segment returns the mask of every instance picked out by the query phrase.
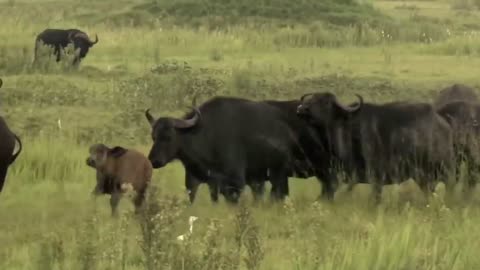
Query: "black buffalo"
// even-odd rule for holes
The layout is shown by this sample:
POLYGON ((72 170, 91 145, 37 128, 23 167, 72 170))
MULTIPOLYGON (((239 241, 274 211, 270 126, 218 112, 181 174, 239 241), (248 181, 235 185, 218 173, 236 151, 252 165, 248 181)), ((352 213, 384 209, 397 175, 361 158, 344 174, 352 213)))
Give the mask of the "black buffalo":
POLYGON ((314 176, 322 183, 322 189, 321 198, 329 200, 333 199, 336 187, 338 183, 336 177, 337 170, 339 165, 339 160, 335 158, 329 146, 328 141, 324 134, 317 129, 311 126, 307 120, 297 115, 297 109, 301 102, 300 100, 289 100, 285 101, 269 100, 264 101, 264 102, 279 109, 282 114, 282 120, 285 121, 294 132, 300 146, 296 150, 294 162, 291 166, 289 177, 306 178, 314 176))
POLYGON ((479 102, 479 100, 475 90, 471 87, 461 84, 454 84, 444 88, 440 90, 437 96, 434 101, 434 105, 436 108, 440 108, 449 103, 459 101, 475 102, 479 102))
POLYGON ((217 97, 204 103, 181 119, 166 117, 154 119, 147 110, 146 116, 152 127, 152 138, 154 143, 148 156, 154 168, 159 168, 164 166, 174 159, 179 159, 186 168, 186 172, 201 179, 209 179, 208 183, 213 186, 212 191, 219 190, 229 202, 236 202, 249 177, 258 175, 257 179, 268 177, 272 185, 273 198, 281 199, 288 194, 288 177, 290 170, 290 166, 301 150, 298 150, 299 144, 293 130, 282 120, 283 114, 276 108, 267 104, 239 98, 217 97))
MULTIPOLYGON (((3 117, 0 117, 0 192, 2 191, 6 178, 7 172, 9 167, 16 159, 19 155, 22 149, 22 145, 21 141, 16 134, 13 133, 9 128, 3 117), (14 153, 16 142, 17 141, 19 145, 19 150, 15 153, 14 153)), ((0 78, 0 88, 3 83, 0 78)))
POLYGON ((463 101, 457 101, 448 103, 436 110, 451 125, 454 136, 454 145, 457 163, 457 169, 465 162, 468 166, 468 180, 466 183, 467 190, 475 185, 474 174, 480 172, 480 143, 479 139, 480 133, 480 103, 463 101))
MULTIPOLYGON (((306 178, 314 176, 322 183, 322 191, 321 198, 332 200, 333 199, 336 181, 332 173, 332 167, 331 155, 326 151, 324 141, 318 134, 315 129, 310 126, 306 120, 297 116, 296 110, 301 100, 290 100, 284 101, 266 100, 265 103, 274 107, 280 110, 277 115, 280 120, 285 122, 296 135, 299 146, 294 154, 294 160, 290 167, 288 177, 306 178)), ((212 201, 216 201, 218 198, 215 186, 209 180, 210 176, 194 168, 186 168, 185 186, 190 197, 190 202, 194 201, 198 187, 202 183, 208 183, 212 201)), ((268 171, 247 171, 247 185, 251 188, 255 201, 262 197, 265 191, 265 181, 269 179, 268 171)))
POLYGON ((53 48, 57 63, 61 60, 61 56, 68 45, 73 43, 74 50, 74 54, 75 54, 72 65, 78 65, 82 59, 86 56, 91 47, 97 43, 98 43, 98 37, 96 34, 93 42, 86 33, 81 31, 77 29, 47 29, 37 35, 35 42, 35 55, 34 64, 38 59, 38 51, 42 45, 46 45, 53 48))
POLYGON ((360 182, 372 181, 376 201, 380 201, 381 187, 385 184, 406 180, 410 177, 414 178, 425 192, 430 191, 436 179, 449 180, 453 162, 453 149, 452 134, 449 124, 439 115, 435 111, 432 105, 424 103, 417 103, 397 102, 378 105, 378 104, 363 103, 363 99, 358 96, 360 102, 346 106, 340 103, 332 93, 318 93, 302 96, 302 103, 297 109, 298 114, 310 120, 313 125, 327 132, 335 155, 342 160, 349 172, 357 176, 360 182))
POLYGON ((8 127, 8 126, 2 117, 0 117, 0 193, 2 190, 5 182, 8 169, 10 165, 14 162, 21 152, 22 148, 22 144, 21 141, 16 134, 13 133, 8 127), (15 154, 14 151, 17 140, 19 145, 19 149, 15 154))

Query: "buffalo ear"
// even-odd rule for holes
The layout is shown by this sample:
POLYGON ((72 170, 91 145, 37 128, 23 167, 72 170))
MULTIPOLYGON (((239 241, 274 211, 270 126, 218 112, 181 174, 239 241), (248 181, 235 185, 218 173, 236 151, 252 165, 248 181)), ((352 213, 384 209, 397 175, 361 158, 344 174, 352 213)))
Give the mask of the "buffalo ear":
POLYGON ((116 146, 111 149, 109 149, 108 154, 108 155, 113 157, 116 158, 123 156, 128 150, 124 148, 119 146, 116 146))

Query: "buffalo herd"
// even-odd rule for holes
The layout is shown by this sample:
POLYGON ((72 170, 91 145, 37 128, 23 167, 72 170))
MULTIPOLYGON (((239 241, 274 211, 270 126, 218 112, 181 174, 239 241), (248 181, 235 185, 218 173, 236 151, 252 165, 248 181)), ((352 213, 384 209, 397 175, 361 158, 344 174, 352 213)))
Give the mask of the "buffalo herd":
MULTIPOLYGON (((355 183, 372 183, 375 202, 380 202, 382 186, 413 179, 427 195, 439 181, 444 182, 449 190, 459 181, 460 165, 465 162, 469 165, 467 191, 475 185, 473 174, 480 171, 480 153, 477 138, 480 132, 480 102, 474 89, 460 84, 455 84, 440 91, 433 103, 398 101, 380 104, 365 101, 362 96, 356 95, 358 100, 350 104, 343 103, 332 92, 321 92, 305 94, 297 99, 284 101, 272 100, 255 101, 237 97, 213 97, 179 118, 169 117, 154 117, 149 109, 144 112, 151 129, 152 146, 147 157, 137 151, 118 146, 110 148, 101 143, 91 146, 87 165, 95 169, 97 173, 97 184, 92 194, 111 194, 111 205, 113 214, 126 184, 137 192, 134 202, 136 207, 140 206, 151 178, 153 169, 160 169, 175 160, 180 161, 185 170, 185 185, 190 201, 194 202, 199 185, 203 183, 208 185, 212 202, 218 201, 220 193, 228 203, 237 203, 245 187, 249 186, 256 200, 264 196, 266 180, 271 183, 271 199, 280 201, 289 195, 289 178, 317 178, 322 187, 320 198, 331 201, 339 185, 345 181, 350 191, 355 183)), ((61 54, 70 43, 74 49, 73 65, 78 65, 98 39, 91 40, 86 33, 76 29, 47 29, 37 35, 35 47, 35 63, 40 45, 52 46, 57 62, 61 60, 61 54)), ((0 192, 3 186, 9 165, 13 163, 22 150, 22 142, 8 127, 4 119, 0 117, 0 192), (20 149, 13 152, 17 141, 20 149)))
POLYGON ((305 178, 315 176, 322 184, 321 198, 331 201, 340 182, 339 173, 345 173, 349 190, 356 183, 372 183, 375 200, 378 204, 383 185, 398 183, 413 178, 427 195, 439 181, 444 182, 449 190, 459 179, 458 170, 461 163, 467 160, 473 171, 479 168, 480 162, 476 140, 478 133, 477 111, 480 105, 475 100, 476 95, 473 89, 462 85, 454 85, 441 91, 434 103, 400 101, 378 104, 366 102, 357 94, 358 101, 351 104, 342 104, 332 92, 306 94, 297 100, 283 101, 256 101, 233 97, 213 97, 181 118, 163 117, 156 118, 147 110, 146 117, 151 126, 153 144, 148 157, 154 169, 162 168, 173 160, 179 160, 185 169, 185 184, 192 203, 199 183, 208 183, 212 201, 218 201, 218 194, 222 194, 228 202, 236 203, 246 185, 250 186, 256 199, 263 194, 265 181, 270 180, 272 199, 282 199, 289 194, 288 177, 305 178))
MULTIPOLYGON (((355 183, 369 183, 373 186, 375 202, 380 202, 382 186, 414 179, 427 196, 439 181, 444 182, 449 190, 459 179, 460 165, 465 162, 469 165, 466 190, 470 190, 474 185, 474 173, 480 172, 480 153, 477 139, 480 134, 480 104, 473 89, 463 85, 455 84, 442 90, 433 103, 400 101, 378 104, 367 102, 358 94, 356 103, 344 104, 331 92, 305 94, 297 100, 278 101, 274 100, 255 101, 236 97, 214 97, 195 108, 180 118, 168 117, 154 117, 149 109, 144 112, 150 126, 153 144, 147 157, 137 151, 118 146, 110 148, 103 144, 91 145, 87 165, 96 170, 98 180, 92 195, 111 194, 110 201, 113 215, 123 193, 130 187, 136 192, 134 203, 137 210, 141 206, 154 169, 162 168, 174 160, 179 160, 185 169, 185 185, 190 201, 194 202, 199 185, 204 183, 208 185, 212 202, 217 202, 220 194, 230 203, 237 203, 245 187, 249 186, 256 200, 264 196, 266 180, 271 183, 271 199, 280 201, 289 195, 289 177, 302 178, 316 177, 323 187, 319 198, 331 201, 339 184, 346 182, 350 191, 355 183)), ((4 119, 0 117, 0 192, 3 186, 8 168, 22 151, 22 142, 8 127, 4 119), (14 152, 17 142, 20 149, 14 152)))

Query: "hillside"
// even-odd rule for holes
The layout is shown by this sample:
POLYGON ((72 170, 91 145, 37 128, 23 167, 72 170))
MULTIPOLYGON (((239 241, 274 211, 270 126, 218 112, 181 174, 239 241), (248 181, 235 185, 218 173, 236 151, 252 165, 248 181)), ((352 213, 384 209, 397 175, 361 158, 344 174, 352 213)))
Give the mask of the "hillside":
POLYGON ((231 0, 215 0, 199 1, 191 0, 171 1, 162 0, 158 1, 152 1, 135 6, 129 13, 142 12, 156 18, 175 18, 176 23, 185 24, 192 24, 199 23, 199 20, 213 18, 225 26, 231 24, 241 24, 250 19, 256 19, 260 21, 268 19, 275 20, 286 24, 291 23, 310 23, 316 21, 320 21, 338 25, 347 25, 361 22, 376 23, 383 20, 386 20, 386 16, 375 10, 372 6, 364 4, 360 4, 353 0, 322 0, 324 1, 312 0, 293 1, 285 0, 264 0, 260 1, 252 0, 241 1, 231 0))

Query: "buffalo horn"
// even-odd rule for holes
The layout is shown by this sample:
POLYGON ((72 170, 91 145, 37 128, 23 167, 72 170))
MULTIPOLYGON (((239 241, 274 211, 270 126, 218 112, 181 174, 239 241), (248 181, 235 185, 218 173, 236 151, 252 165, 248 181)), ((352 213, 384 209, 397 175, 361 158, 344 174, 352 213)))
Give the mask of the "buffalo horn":
POLYGON ((314 95, 314 93, 309 93, 305 94, 304 94, 300 99, 303 103, 304 99, 308 97, 309 96, 314 95))
POLYGON ((183 129, 192 127, 196 125, 200 119, 201 115, 200 111, 196 108, 192 108, 195 113, 195 115, 191 118, 186 120, 182 119, 177 119, 175 122, 175 127, 179 129, 183 129))
POLYGON ((97 33, 95 36, 95 41, 92 41, 89 37, 89 36, 84 33, 77 33, 73 36, 80 38, 81 38, 87 41, 90 45, 94 45, 95 44, 98 42, 98 37, 97 33))
POLYGON ((98 41, 98 36, 99 35, 95 34, 95 41, 91 41, 89 37, 88 40, 89 41, 91 45, 93 45, 97 43, 98 43, 99 39, 98 41))
POLYGON ((338 102, 338 101, 335 97, 335 102, 336 106, 337 106, 343 110, 347 112, 351 113, 355 112, 360 109, 363 104, 363 99, 360 95, 356 94, 354 94, 358 97, 359 101, 358 104, 350 106, 346 106, 338 102))
POLYGON ((145 115, 147 119, 152 126, 154 125, 155 121, 154 117, 150 114, 150 109, 148 109, 145 111, 145 115))

